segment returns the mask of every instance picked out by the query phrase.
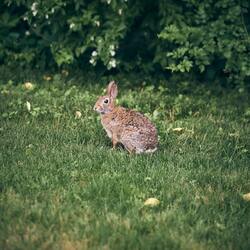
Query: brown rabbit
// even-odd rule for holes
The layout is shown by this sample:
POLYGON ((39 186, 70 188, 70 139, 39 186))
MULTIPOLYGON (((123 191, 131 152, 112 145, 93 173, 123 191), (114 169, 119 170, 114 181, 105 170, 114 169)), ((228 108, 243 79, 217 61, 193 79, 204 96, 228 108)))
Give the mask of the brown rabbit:
POLYGON ((118 93, 117 85, 113 81, 108 84, 107 90, 107 95, 99 97, 94 107, 94 110, 101 114, 101 122, 108 135, 112 140, 113 147, 114 149, 117 143, 121 143, 130 153, 148 153, 153 152, 157 150, 157 131, 154 125, 142 114, 138 112, 121 107, 115 107, 115 100, 118 93))

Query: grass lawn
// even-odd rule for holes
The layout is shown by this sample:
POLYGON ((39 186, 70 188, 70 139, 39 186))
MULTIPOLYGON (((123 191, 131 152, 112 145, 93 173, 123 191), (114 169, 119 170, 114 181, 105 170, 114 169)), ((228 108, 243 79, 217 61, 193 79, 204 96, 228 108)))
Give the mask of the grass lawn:
POLYGON ((243 199, 242 195, 250 191, 250 159, 249 155, 250 137, 250 116, 249 95, 246 91, 215 89, 203 86, 195 87, 187 82, 180 83, 177 88, 165 82, 160 82, 154 89, 148 81, 137 87, 121 79, 118 99, 118 103, 143 112, 155 123, 158 129, 160 142, 159 150, 151 155, 130 155, 121 148, 111 151, 111 143, 101 126, 99 117, 92 109, 97 97, 103 93, 107 81, 103 81, 98 84, 93 80, 82 85, 69 77, 65 79, 60 75, 55 75, 52 79, 48 77, 43 80, 32 80, 33 88, 20 84, 16 86, 11 82, 0 82, 0 249, 190 249, 250 249, 250 202, 243 199), (155 197, 160 201, 160 205, 153 207, 144 206, 145 199, 155 197), (81 118, 75 115, 76 110, 81 112, 81 118))

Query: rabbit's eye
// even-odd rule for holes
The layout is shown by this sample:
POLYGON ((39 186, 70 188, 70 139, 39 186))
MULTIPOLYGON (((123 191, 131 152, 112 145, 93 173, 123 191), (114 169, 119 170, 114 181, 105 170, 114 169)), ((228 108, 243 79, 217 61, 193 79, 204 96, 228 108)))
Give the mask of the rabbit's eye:
POLYGON ((104 102, 106 104, 110 101, 107 99, 105 99, 104 102))

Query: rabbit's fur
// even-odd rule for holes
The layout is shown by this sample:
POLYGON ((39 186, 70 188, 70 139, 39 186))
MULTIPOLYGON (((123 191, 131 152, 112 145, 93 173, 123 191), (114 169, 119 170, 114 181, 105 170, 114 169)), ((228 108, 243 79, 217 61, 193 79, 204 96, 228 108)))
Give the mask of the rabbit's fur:
POLYGON ((94 107, 94 110, 101 114, 101 122, 108 135, 112 140, 113 148, 120 142, 130 153, 147 153, 156 151, 158 142, 157 139, 157 131, 155 127, 147 117, 140 113, 132 110, 127 109, 123 107, 115 107, 115 100, 118 93, 118 88, 114 81, 109 83, 107 90, 107 95, 99 97, 94 107))

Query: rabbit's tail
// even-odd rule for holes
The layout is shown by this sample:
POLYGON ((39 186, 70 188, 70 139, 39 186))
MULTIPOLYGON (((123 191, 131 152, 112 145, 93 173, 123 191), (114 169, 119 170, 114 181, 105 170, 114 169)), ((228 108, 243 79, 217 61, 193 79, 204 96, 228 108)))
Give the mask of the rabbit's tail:
POLYGON ((144 152, 147 153, 154 153, 157 149, 157 147, 156 147, 152 149, 148 149, 144 152))

